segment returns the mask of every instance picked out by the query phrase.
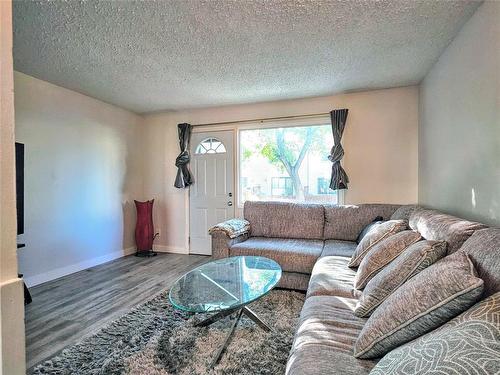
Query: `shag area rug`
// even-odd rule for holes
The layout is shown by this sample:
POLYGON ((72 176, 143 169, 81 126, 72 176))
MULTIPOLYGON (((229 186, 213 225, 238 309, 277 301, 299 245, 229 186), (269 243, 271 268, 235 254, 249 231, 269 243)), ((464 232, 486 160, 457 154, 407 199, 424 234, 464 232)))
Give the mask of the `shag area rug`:
POLYGON ((281 290, 273 290, 268 295, 248 306, 273 328, 273 332, 265 332, 243 315, 220 362, 212 369, 207 368, 216 351, 222 343, 231 325, 229 316, 207 327, 193 327, 195 323, 207 317, 206 315, 192 315, 173 308, 168 299, 168 292, 164 292, 144 304, 139 306, 93 335, 84 339, 79 343, 65 349, 57 356, 37 366, 33 374, 58 374, 98 375, 111 374, 156 375, 253 374, 284 374, 288 355, 291 347, 298 318, 305 298, 303 293, 281 290))

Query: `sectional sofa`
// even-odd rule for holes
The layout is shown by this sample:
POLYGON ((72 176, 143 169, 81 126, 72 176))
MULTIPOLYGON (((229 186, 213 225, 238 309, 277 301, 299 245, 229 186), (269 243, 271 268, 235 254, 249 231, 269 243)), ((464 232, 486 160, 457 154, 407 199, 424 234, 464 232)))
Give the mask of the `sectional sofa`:
MULTIPOLYGON (((389 204, 367 204, 345 206, 283 203, 279 202, 245 202, 243 219, 234 219, 211 228, 213 257, 217 258, 241 255, 257 255, 275 259, 284 271, 279 287, 306 291, 306 300, 302 310, 287 366, 287 375, 330 374, 360 375, 372 372, 378 374, 395 374, 500 373, 500 228, 489 228, 485 225, 457 218, 437 211, 411 205, 405 206, 389 204), (376 309, 371 318, 355 316, 354 312, 364 290, 354 289, 357 269, 348 266, 352 255, 358 247, 361 233, 367 231, 375 220, 379 221, 404 222, 409 231, 417 232, 422 240, 445 243, 445 253, 451 264, 455 253, 462 254, 471 264, 472 277, 481 282, 474 290, 481 294, 476 296, 475 305, 443 325, 444 321, 431 313, 407 327, 410 336, 420 329, 424 330, 420 338, 397 338, 402 345, 390 343, 395 349, 387 351, 378 365, 380 358, 361 359, 354 356, 364 325, 371 325, 374 330, 380 329, 373 321, 378 309, 385 309, 383 304, 376 309), (441 351, 452 347, 461 352, 450 360, 441 351), (488 338, 475 345, 469 344, 484 333, 488 338), (425 325, 430 323, 439 328, 425 331, 425 325), (473 364, 482 369, 479 373, 473 364)), ((457 313, 456 305, 449 303, 441 307, 450 316, 457 313)), ((427 285, 428 289, 439 288, 439 285, 427 285)), ((378 316, 384 316, 385 311, 379 312, 378 316)))

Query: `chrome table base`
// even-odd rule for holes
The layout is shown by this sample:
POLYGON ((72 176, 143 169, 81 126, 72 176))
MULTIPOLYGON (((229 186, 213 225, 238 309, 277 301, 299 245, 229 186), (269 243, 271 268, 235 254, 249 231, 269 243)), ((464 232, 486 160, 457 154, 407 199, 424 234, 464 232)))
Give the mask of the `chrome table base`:
POLYGON ((261 328, 267 332, 273 330, 264 322, 251 310, 245 306, 241 308, 225 310, 215 314, 208 318, 202 321, 195 324, 195 326, 205 327, 210 325, 228 316, 235 314, 235 318, 231 325, 230 329, 226 336, 224 341, 220 348, 217 351, 210 365, 210 368, 213 368, 219 361, 228 345, 235 330, 240 320, 242 315, 244 314, 261 328))

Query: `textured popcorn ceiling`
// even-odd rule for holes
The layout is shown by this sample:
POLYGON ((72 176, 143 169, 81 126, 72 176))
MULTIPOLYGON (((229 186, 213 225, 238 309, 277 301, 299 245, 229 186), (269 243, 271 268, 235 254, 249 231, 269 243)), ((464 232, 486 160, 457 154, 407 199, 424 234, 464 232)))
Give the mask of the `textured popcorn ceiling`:
POLYGON ((315 0, 217 1, 187 0, 134 2, 118 1, 57 1, 14 1, 14 54, 16 70, 139 113, 325 95, 349 91, 391 87, 418 83, 480 3, 470 1, 335 1, 315 0))

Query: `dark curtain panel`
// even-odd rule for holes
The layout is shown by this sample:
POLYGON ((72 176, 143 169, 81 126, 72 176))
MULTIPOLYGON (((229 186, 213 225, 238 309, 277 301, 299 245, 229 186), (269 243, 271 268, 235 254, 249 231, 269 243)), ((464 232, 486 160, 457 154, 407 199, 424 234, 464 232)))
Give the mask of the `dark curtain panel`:
POLYGON ((175 164, 178 169, 177 174, 174 185, 177 188, 185 188, 189 186, 193 183, 193 179, 190 171, 188 166, 190 159, 189 150, 189 146, 191 135, 192 126, 187 123, 178 124, 178 133, 180 149, 180 153, 176 159, 175 164))
POLYGON ((330 188, 334 190, 343 189, 348 189, 347 185, 349 181, 347 174, 341 165, 341 161, 344 155, 344 150, 341 144, 341 140, 344 130, 348 113, 348 109, 338 109, 330 112, 334 144, 328 157, 332 163, 332 171, 330 184, 330 188))

